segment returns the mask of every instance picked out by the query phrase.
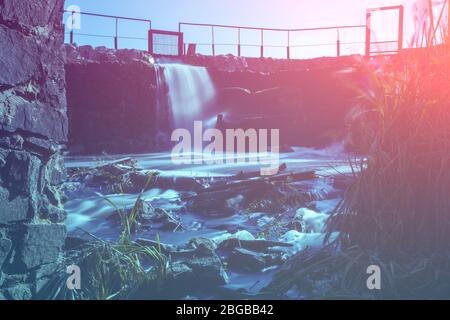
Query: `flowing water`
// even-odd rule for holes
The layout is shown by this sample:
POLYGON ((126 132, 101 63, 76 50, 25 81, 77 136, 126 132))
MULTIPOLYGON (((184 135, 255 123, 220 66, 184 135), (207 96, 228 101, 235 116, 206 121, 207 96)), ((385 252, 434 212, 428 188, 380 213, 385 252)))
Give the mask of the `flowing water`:
MULTIPOLYGON (((153 206, 163 208, 170 212, 178 212, 183 228, 175 232, 153 229, 139 232, 138 238, 154 239, 158 236, 163 244, 178 245, 186 243, 192 238, 202 237, 214 240, 242 230, 257 236, 273 218, 263 213, 244 214, 239 211, 230 216, 220 217, 208 216, 207 214, 185 210, 183 200, 183 193, 177 190, 153 188, 144 193, 143 200, 151 202, 153 206)), ((320 177, 314 180, 301 182, 301 188, 324 195, 322 199, 315 201, 317 216, 312 218, 318 220, 319 228, 325 223, 325 219, 342 198, 344 192, 333 184, 333 177, 338 174, 350 174, 350 169, 346 164, 346 155, 342 151, 341 146, 337 145, 322 150, 303 148, 295 148, 295 152, 280 154, 280 162, 287 164, 288 171, 296 172, 306 170, 315 170, 320 177)), ((117 240, 121 228, 114 222, 115 209, 92 189, 82 185, 74 185, 68 193, 69 201, 65 204, 68 214, 67 225, 70 234, 80 235, 79 227, 105 240, 117 240)), ((163 176, 184 177, 208 177, 212 179, 230 176, 242 172, 251 172, 258 169, 258 163, 245 163, 205 165, 192 165, 176 166, 172 163, 170 152, 136 155, 118 155, 114 157, 66 157, 67 168, 77 168, 90 167, 127 156, 133 157, 143 170, 158 170, 163 176)), ((270 269, 257 273, 238 273, 230 271, 227 289, 249 288, 255 293, 269 282, 276 269, 270 269)), ((293 244, 291 255, 307 247, 320 247, 324 236, 320 231, 301 233, 293 230, 273 239, 293 244)), ((137 194, 110 194, 105 196, 121 208, 132 208, 137 198, 137 194)))
POLYGON ((168 100, 172 121, 173 128, 184 128, 188 129, 192 127, 194 121, 201 120, 207 112, 208 107, 215 99, 216 91, 207 69, 203 67, 172 63, 162 63, 158 69, 160 73, 158 86, 167 90, 168 100))

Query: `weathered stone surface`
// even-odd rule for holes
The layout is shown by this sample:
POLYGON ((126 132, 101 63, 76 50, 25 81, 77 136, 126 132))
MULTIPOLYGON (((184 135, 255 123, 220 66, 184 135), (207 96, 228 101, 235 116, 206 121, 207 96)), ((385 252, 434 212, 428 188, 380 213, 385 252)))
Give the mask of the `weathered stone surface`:
POLYGON ((228 283, 228 277, 223 266, 222 262, 218 256, 208 256, 206 257, 202 257, 194 258, 190 260, 185 262, 188 267, 192 269, 195 275, 196 279, 203 281, 205 287, 211 286, 215 286, 224 285, 228 283))
POLYGON ((10 251, 12 246, 12 243, 10 239, 9 239, 4 235, 0 232, 0 270, 10 251))
POLYGON ((32 291, 29 285, 25 284, 18 284, 12 287, 11 287, 6 290, 6 297, 11 300, 30 300, 32 297, 32 291))
POLYGON ((2 177, 5 186, 10 190, 11 194, 12 199, 17 195, 23 195, 27 196, 32 195, 36 192, 41 164, 40 160, 36 157, 24 151, 15 151, 10 153, 6 161, 5 170, 2 177))
POLYGON ((264 268, 272 266, 281 263, 281 255, 271 254, 266 254, 252 251, 241 248, 237 248, 232 251, 231 255, 228 260, 229 266, 234 269, 253 272, 262 270, 264 268))
POLYGON ((51 223, 62 222, 65 218, 60 187, 65 175, 58 144, 67 140, 68 125, 66 113, 65 78, 62 49, 63 41, 62 17, 64 0, 37 1, 33 0, 0 0, 0 224, 2 228, 0 235, 0 296, 9 299, 31 299, 41 277, 49 272, 44 266, 51 265, 57 262, 61 256, 66 233, 64 225, 51 223))
POLYGON ((11 85, 22 83, 29 80, 38 73, 39 63, 39 51, 37 43, 31 38, 17 31, 8 28, 0 24, 0 42, 1 46, 9 50, 0 50, 0 84, 2 85, 6 84, 11 85))
POLYGON ((45 167, 45 179, 51 186, 60 185, 66 180, 67 176, 67 175, 62 156, 59 154, 53 154, 55 155, 51 156, 45 167))
POLYGON ((67 231, 65 225, 59 224, 28 224, 21 230, 22 234, 18 238, 18 244, 14 250, 16 251, 14 265, 23 265, 28 270, 44 264, 48 264, 57 261, 61 258, 62 251, 65 241, 67 231))
POLYGON ((68 112, 70 121, 69 146, 71 151, 75 153, 88 153, 99 154, 103 152, 114 153, 145 152, 158 149, 157 125, 162 124, 157 112, 156 98, 156 75, 154 65, 150 62, 151 56, 145 53, 132 50, 123 50, 115 51, 104 48, 79 47, 66 46, 66 69, 68 112))
POLYGON ((22 27, 27 28, 31 28, 41 26, 49 27, 50 26, 61 26, 61 19, 60 15, 63 9, 64 0, 31 1, 29 0, 2 0, 0 6, 0 21, 4 21, 6 23, 18 24, 22 27))
POLYGON ((27 220, 31 218, 30 211, 30 201, 28 197, 18 195, 14 197, 11 197, 10 192, 6 189, 0 186, 0 224, 3 224, 27 220))
POLYGON ((169 278, 170 278, 176 282, 177 286, 191 284, 192 286, 192 281, 195 281, 195 277, 192 269, 185 265, 185 264, 178 262, 171 264, 170 266, 168 272, 169 270, 169 278))
POLYGON ((68 127, 67 124, 67 118, 65 114, 65 110, 60 110, 52 108, 46 108, 43 103, 34 101, 32 102, 28 101, 22 97, 2 94, 0 94, 0 130, 11 132, 14 132, 18 130, 24 130, 31 133, 44 136, 55 140, 64 142, 67 138, 68 127))

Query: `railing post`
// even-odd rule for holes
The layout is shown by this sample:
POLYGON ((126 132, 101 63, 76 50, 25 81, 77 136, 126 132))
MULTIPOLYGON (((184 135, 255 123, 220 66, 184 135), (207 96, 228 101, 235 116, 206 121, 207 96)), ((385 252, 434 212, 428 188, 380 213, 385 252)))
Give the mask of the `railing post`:
POLYGON ((264 31, 265 30, 261 29, 261 58, 264 58, 264 31))
POLYGON ((115 50, 118 50, 118 18, 116 18, 115 21, 115 29, 114 46, 115 50))
POLYGON ((241 30, 242 29, 238 28, 238 57, 242 56, 241 55, 241 30))
POLYGON ((288 31, 288 35, 287 48, 287 59, 290 60, 290 31, 288 31))
MULTIPOLYGON (((399 10, 399 22, 398 41, 398 52, 400 52, 403 48, 403 34, 404 16, 404 8, 402 5, 399 10)), ((432 10, 432 7, 430 7, 430 10, 432 10)))
POLYGON ((212 55, 215 56, 215 39, 214 30, 214 26, 211 26, 212 36, 212 55))
POLYGON ((371 15, 370 11, 368 11, 366 17, 366 35, 365 54, 366 58, 370 58, 371 50, 371 15))
POLYGON ((178 40, 178 54, 179 56, 183 56, 185 52, 184 45, 184 35, 183 33, 179 33, 178 40))
POLYGON ((152 30, 149 30, 148 33, 148 51, 152 56, 153 54, 153 34, 152 30))
POLYGON ((75 11, 72 11, 71 16, 71 23, 70 40, 70 44, 73 45, 74 41, 74 19, 75 11))
POLYGON ((337 57, 340 57, 341 53, 340 40, 340 35, 339 28, 337 28, 337 57))

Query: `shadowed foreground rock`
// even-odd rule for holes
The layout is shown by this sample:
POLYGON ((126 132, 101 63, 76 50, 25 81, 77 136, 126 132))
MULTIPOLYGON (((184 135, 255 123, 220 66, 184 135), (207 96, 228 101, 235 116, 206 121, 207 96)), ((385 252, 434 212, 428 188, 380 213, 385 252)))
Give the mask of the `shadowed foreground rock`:
POLYGON ((0 0, 0 299, 31 299, 45 282, 47 277, 54 271, 61 257, 66 234, 63 198, 60 189, 65 176, 64 164, 60 155, 60 144, 66 141, 68 126, 67 124, 64 67, 62 56, 63 32, 62 22, 61 24, 64 0, 35 1, 31 0, 0 0))

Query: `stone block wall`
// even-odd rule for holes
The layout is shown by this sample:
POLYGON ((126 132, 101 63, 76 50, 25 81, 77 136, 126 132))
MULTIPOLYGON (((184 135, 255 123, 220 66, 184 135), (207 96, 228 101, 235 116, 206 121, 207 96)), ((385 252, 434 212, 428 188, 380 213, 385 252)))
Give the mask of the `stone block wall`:
POLYGON ((64 33, 62 22, 64 0, 0 0, 0 299, 30 299, 36 294, 61 261, 66 232, 61 186, 65 178, 64 164, 60 152, 60 145, 66 142, 68 128, 66 112, 65 77, 62 49, 64 33))

